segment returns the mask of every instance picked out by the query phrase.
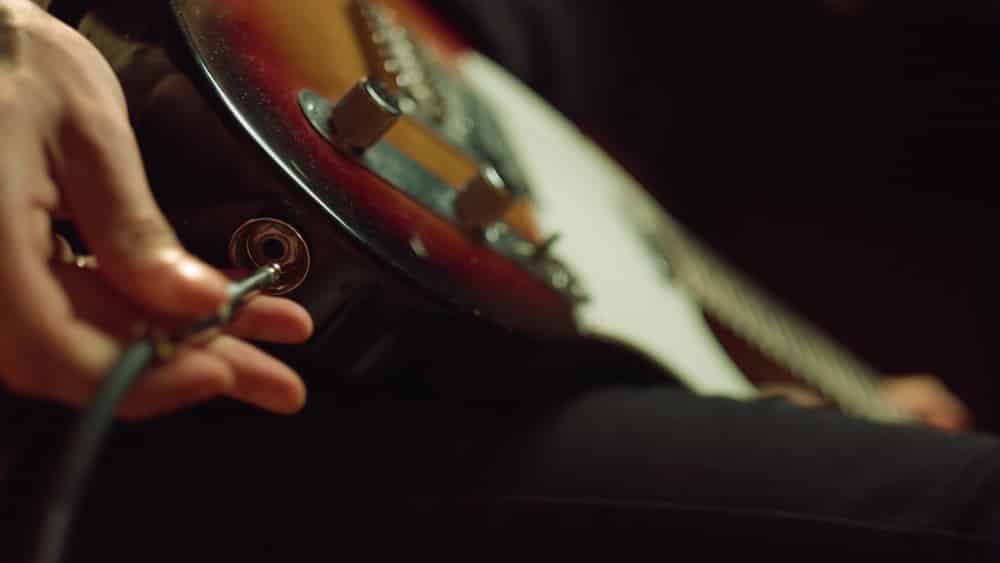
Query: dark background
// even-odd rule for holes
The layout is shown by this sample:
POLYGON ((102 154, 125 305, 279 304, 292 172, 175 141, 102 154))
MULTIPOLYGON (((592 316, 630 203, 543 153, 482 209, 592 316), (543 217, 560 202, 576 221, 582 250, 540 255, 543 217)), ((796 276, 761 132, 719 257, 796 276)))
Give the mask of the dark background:
POLYGON ((998 429, 994 322, 996 273, 992 228, 998 201, 998 134, 1000 130, 1000 8, 989 2, 850 1, 844 0, 651 2, 592 0, 431 0, 431 4, 475 46, 507 66, 607 146, 664 202, 666 208, 742 269, 886 372, 935 372, 975 409, 981 429, 998 429))

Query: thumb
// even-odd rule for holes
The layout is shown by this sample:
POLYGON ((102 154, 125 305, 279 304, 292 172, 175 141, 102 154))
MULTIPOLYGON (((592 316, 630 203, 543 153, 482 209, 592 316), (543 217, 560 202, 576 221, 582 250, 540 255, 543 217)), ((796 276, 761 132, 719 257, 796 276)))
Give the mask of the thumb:
POLYGON ((84 242, 97 257, 101 271, 111 285, 139 304, 166 315, 194 315, 206 313, 221 305, 226 297, 227 280, 224 275, 184 250, 171 227, 154 200, 146 177, 137 143, 124 112, 110 110, 106 113, 78 118, 63 128, 60 146, 61 160, 56 168, 57 179, 84 242))

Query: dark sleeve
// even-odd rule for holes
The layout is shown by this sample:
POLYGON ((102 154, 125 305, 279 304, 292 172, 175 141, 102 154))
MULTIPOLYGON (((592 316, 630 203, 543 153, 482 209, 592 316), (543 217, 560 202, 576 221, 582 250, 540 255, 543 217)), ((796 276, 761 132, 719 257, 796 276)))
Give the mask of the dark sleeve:
POLYGON ((625 14, 610 2, 599 1, 547 0, 542 2, 517 0, 431 0, 430 5, 479 51, 503 65, 520 79, 572 117, 584 117, 590 110, 612 106, 612 95, 619 77, 634 73, 629 67, 639 62, 622 56, 632 45, 618 43, 619 36, 631 32, 625 14))
POLYGON ((48 5, 48 10, 51 14, 70 25, 74 27, 78 26, 80 21, 83 17, 91 2, 87 0, 52 0, 48 5))

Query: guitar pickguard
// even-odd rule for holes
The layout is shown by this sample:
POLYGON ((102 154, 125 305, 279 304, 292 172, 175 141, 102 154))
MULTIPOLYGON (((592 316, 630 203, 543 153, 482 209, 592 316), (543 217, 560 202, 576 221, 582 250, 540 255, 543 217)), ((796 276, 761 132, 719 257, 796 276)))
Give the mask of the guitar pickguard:
POLYGON ((672 371, 686 386, 700 393, 745 399, 756 396, 756 390, 717 341, 695 300, 664 276, 665 262, 658 260, 623 206, 630 204, 628 193, 641 193, 642 188, 609 157, 584 137, 575 127, 496 64, 478 55, 471 55, 462 60, 461 69, 468 82, 504 119, 505 131, 515 155, 519 155, 538 202, 538 219, 544 229, 562 234, 558 242, 560 255, 574 270, 591 299, 577 307, 578 320, 586 332, 613 339, 637 349, 672 371))

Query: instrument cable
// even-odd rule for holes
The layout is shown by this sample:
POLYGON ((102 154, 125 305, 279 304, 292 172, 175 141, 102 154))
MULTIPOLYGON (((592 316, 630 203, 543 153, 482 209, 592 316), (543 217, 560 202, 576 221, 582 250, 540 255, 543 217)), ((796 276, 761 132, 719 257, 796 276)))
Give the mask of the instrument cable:
POLYGON ((178 337, 171 338, 163 333, 152 331, 129 346, 106 375, 70 439, 68 450, 55 477, 51 496, 45 505, 33 563, 58 563, 63 560, 74 519, 79 510, 89 479, 120 404, 133 384, 153 361, 169 359, 179 344, 217 331, 230 322, 236 311, 250 294, 275 285, 281 274, 280 266, 273 264, 261 268, 247 277, 229 285, 227 302, 213 315, 198 322, 178 337))

